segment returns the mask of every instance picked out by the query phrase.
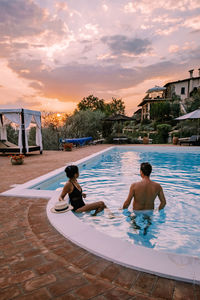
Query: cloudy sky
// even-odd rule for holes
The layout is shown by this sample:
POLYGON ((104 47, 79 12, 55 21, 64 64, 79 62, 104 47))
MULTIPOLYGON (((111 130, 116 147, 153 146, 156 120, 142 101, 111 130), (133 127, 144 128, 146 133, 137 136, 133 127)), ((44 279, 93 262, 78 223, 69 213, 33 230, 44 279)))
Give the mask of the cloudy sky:
POLYGON ((145 95, 146 90, 156 85, 163 85, 170 81, 188 78, 188 69, 195 69, 194 76, 198 75, 197 69, 200 68, 200 0, 137 0, 133 1, 123 0, 6 0, 0 0, 0 108, 17 107, 39 110, 71 112, 76 108, 76 104, 83 98, 91 94, 109 101, 112 97, 121 98, 125 101, 126 112, 129 116, 137 109, 137 105, 145 95))

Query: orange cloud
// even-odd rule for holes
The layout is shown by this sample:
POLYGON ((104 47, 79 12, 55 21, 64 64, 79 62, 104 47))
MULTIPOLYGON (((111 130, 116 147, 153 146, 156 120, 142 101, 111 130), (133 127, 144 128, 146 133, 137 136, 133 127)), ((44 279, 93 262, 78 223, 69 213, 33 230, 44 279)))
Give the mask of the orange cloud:
POLYGON ((170 53, 175 53, 179 51, 180 47, 177 45, 170 45, 169 50, 170 53))
POLYGON ((190 18, 185 21, 183 25, 183 26, 188 27, 194 30, 200 30, 200 16, 196 16, 191 18, 190 18))

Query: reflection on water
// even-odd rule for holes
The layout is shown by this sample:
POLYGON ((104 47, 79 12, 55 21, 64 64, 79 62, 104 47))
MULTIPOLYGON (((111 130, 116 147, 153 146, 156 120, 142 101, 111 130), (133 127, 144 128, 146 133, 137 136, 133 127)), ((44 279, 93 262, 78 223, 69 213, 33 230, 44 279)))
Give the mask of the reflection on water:
MULTIPOLYGON (((85 215, 80 216, 83 221, 88 223, 95 228, 112 236, 117 237, 135 244, 170 252, 182 253, 200 257, 199 219, 200 203, 199 199, 200 191, 200 174, 198 166, 200 165, 200 158, 199 151, 181 152, 165 152, 153 151, 149 152, 145 151, 132 151, 113 151, 103 157, 87 169, 87 165, 80 172, 80 181, 85 191, 88 195, 88 202, 103 200, 116 216, 116 218, 110 220, 104 212, 95 220, 85 215), (148 161, 153 165, 152 179, 160 183, 163 187, 167 201, 167 207, 161 212, 155 211, 150 214, 143 214, 133 213, 131 206, 126 210, 119 211, 128 194, 129 188, 131 183, 140 180, 139 168, 142 161, 148 161)), ((156 198, 155 207, 159 206, 159 200, 156 198)))
POLYGON ((142 214, 138 215, 131 215, 130 219, 131 219, 130 225, 131 223, 134 229, 138 229, 140 232, 140 234, 146 235, 149 227, 150 227, 151 224, 152 226, 152 221, 151 216, 150 216, 147 214, 142 214))
POLYGON ((159 216, 157 220, 158 221, 155 220, 155 216, 154 211, 147 211, 143 212, 139 211, 135 211, 131 213, 130 211, 126 209, 123 213, 126 217, 126 221, 130 224, 129 225, 130 230, 127 232, 128 238, 133 239, 135 244, 141 245, 146 247, 153 248, 155 247, 156 236, 154 228, 156 222, 160 223, 164 223, 166 215, 163 211, 159 212, 159 216))
MULTIPOLYGON (((85 193, 87 194, 86 203, 97 201, 104 201, 115 215, 115 219, 110 219, 107 212, 103 212, 96 217, 91 217, 89 212, 77 215, 85 222, 99 230, 107 234, 135 244, 165 251, 187 254, 200 257, 200 239, 199 232, 200 220, 199 216, 200 208, 200 149, 194 150, 190 147, 178 148, 177 153, 175 149, 164 150, 158 147, 133 148, 118 150, 114 149, 89 163, 86 162, 80 170, 80 176, 79 181, 85 193), (127 196, 131 183, 141 179, 139 174, 140 162, 148 161, 153 165, 153 170, 151 178, 161 184, 164 190, 168 204, 162 212, 155 211, 150 214, 143 214, 133 213, 130 205, 129 210, 119 210, 127 196)), ((61 188, 66 178, 62 178, 57 183, 56 188, 61 188)), ((159 206, 159 201, 157 198, 155 202, 155 207, 159 206)))

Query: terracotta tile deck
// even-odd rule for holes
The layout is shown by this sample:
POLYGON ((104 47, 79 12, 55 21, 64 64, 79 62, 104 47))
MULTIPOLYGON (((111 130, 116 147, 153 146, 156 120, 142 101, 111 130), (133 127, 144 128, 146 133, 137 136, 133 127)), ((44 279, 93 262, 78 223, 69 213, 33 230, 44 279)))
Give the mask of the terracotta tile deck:
MULTIPOLYGON (((123 267, 98 257, 80 248, 63 237, 51 226, 46 216, 45 210, 47 199, 34 199, 0 196, 0 300, 9 299, 24 300, 62 299, 72 300, 76 299, 117 300, 135 299, 139 300, 152 299, 195 300, 200 299, 200 286, 167 279, 123 267)), ((107 147, 106 145, 97 145, 74 150, 70 152, 60 152, 52 151, 46 152, 41 156, 35 154, 25 158, 25 164, 21 166, 11 166, 8 158, 0 155, 0 192, 9 189, 11 184, 22 183, 64 165, 69 161, 75 161, 83 157, 107 147)))

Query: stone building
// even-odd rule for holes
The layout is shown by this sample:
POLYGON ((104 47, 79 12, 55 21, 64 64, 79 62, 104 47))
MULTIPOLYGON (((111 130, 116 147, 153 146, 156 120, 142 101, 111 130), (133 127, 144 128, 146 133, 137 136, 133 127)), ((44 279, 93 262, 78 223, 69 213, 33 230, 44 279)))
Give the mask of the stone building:
POLYGON ((141 120, 148 119, 150 119, 150 108, 152 103, 156 103, 161 102, 168 100, 165 96, 165 92, 166 88, 164 87, 155 86, 155 87, 148 90, 147 89, 146 95, 143 99, 142 102, 137 106, 141 107, 141 120))
POLYGON ((167 83, 163 86, 166 88, 166 97, 171 98, 173 94, 180 96, 181 100, 184 101, 185 99, 190 97, 191 93, 191 92, 200 87, 200 67, 198 70, 198 76, 193 76, 194 70, 189 70, 190 77, 185 79, 167 83))
POLYGON ((172 101, 173 94, 174 95, 176 95, 180 97, 181 101, 180 103, 182 112, 186 114, 186 111, 184 105, 184 100, 189 98, 190 97, 192 92, 200 88, 200 67, 198 70, 198 76, 194 76, 194 70, 189 70, 189 74, 190 74, 189 78, 184 79, 171 82, 168 83, 164 85, 164 87, 155 86, 155 87, 148 90, 146 95, 143 99, 139 104, 138 107, 141 107, 141 120, 148 119, 150 119, 150 108, 152 103, 168 101, 172 101))

